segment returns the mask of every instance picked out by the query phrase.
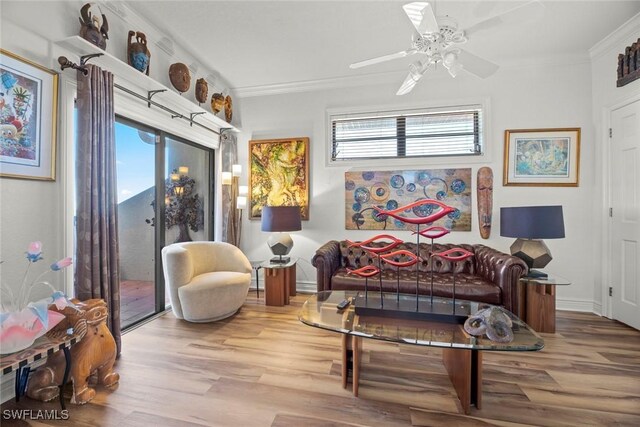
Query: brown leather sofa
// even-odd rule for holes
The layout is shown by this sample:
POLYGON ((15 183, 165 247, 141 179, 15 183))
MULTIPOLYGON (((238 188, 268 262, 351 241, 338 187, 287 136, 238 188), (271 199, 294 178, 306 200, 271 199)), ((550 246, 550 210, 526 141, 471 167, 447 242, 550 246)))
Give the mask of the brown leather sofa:
MULTIPOLYGON (((435 296, 452 297, 453 281, 453 270, 455 267, 456 289, 456 298, 489 303, 502 306, 519 316, 519 280, 527 271, 527 266, 521 259, 501 252, 483 245, 453 244, 434 244, 433 252, 438 253, 458 246, 475 254, 474 256, 456 263, 437 257, 430 258, 431 245, 420 243, 421 262, 413 266, 399 269, 400 276, 399 287, 401 293, 416 293, 416 265, 419 271, 419 293, 429 295, 431 283, 431 262, 434 262, 433 287, 435 296)), ((378 266, 377 257, 357 247, 349 248, 346 241, 330 241, 318 249, 311 262, 317 269, 317 291, 330 290, 364 290, 366 279, 353 275, 347 274, 347 268, 356 269, 369 264, 378 266)), ((382 287, 384 292, 396 292, 398 268, 382 262, 382 287)), ((380 290, 380 278, 375 276, 367 281, 369 290, 380 290)), ((416 244, 405 242, 393 250, 404 249, 415 254, 416 244)))

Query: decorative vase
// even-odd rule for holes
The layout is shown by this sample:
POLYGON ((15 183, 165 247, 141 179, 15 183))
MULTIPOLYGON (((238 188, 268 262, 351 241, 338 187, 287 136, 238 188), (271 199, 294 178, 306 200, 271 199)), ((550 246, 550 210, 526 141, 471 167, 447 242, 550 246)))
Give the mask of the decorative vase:
POLYGON ((34 307, 27 307, 18 312, 14 312, 2 313, 2 322, 0 325, 0 352, 3 354, 8 354, 20 351, 25 349, 32 345, 34 341, 42 336, 49 330, 59 323, 65 316, 55 311, 49 310, 44 310, 45 315, 41 315, 39 310, 35 310, 34 307))
POLYGON ((179 234, 177 238, 174 242, 175 243, 185 242, 192 241, 191 236, 190 238, 188 224, 184 223, 180 223, 179 225, 178 223, 179 230, 179 234))

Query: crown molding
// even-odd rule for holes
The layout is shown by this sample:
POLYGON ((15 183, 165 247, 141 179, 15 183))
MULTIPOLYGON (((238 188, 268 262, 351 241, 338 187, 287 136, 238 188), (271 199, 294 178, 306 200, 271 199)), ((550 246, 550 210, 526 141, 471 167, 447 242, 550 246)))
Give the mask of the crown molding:
POLYGON ((404 77, 406 71, 399 71, 380 73, 375 73, 362 75, 346 76, 322 79, 261 85, 247 87, 231 88, 238 98, 243 98, 305 92, 311 92, 325 90, 376 85, 393 83, 404 77))
MULTIPOLYGON (((399 84, 406 75, 407 70, 400 71, 336 77, 332 78, 272 84, 232 88, 237 98, 244 98, 318 91, 389 84, 399 84)), ((510 70, 570 66, 584 64, 590 64, 590 58, 587 52, 568 55, 552 56, 503 61, 499 70, 510 70)), ((426 80, 451 79, 447 73, 435 75, 431 74, 422 78, 426 80)))
POLYGON ((640 13, 638 13, 604 38, 589 49, 589 53, 592 60, 604 55, 611 50, 620 50, 620 47, 630 43, 634 42, 640 33, 640 13))

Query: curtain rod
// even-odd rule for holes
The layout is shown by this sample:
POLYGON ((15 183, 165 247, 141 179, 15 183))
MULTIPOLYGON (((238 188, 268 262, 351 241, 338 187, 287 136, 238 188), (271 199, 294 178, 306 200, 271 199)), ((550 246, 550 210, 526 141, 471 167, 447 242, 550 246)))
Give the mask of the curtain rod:
MULTIPOLYGON (((185 120, 190 123, 190 126, 196 125, 219 136, 221 135, 221 133, 202 124, 193 119, 200 114, 204 114, 204 112, 189 113, 188 117, 164 105, 152 100, 152 97, 157 93, 166 91, 165 89, 149 91, 146 97, 134 91, 116 83, 114 83, 114 87, 126 93, 147 103, 149 108, 153 105, 171 114, 171 118, 180 118, 185 120)), ((75 69, 82 72, 85 76, 89 73, 85 65, 89 59, 103 55, 104 54, 99 53, 97 54, 86 55, 80 57, 80 66, 63 56, 58 57, 58 61, 62 70, 69 68, 75 69)))

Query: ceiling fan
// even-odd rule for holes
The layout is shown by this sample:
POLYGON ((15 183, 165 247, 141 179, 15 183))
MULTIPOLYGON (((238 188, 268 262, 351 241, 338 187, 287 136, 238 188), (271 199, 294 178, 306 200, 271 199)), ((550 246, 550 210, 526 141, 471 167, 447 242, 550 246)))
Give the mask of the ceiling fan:
POLYGON ((464 31, 459 29, 456 21, 447 16, 436 18, 432 5, 427 2, 414 2, 403 5, 403 9, 416 30, 414 34, 411 47, 406 50, 350 64, 350 68, 354 69, 416 54, 421 54, 427 56, 409 65, 409 73, 396 94, 403 95, 409 93, 425 73, 429 69, 440 63, 445 67, 451 76, 455 77, 463 70, 485 79, 497 71, 498 65, 465 51, 457 46, 466 42, 469 36, 477 32, 495 27, 503 23, 520 22, 536 16, 542 11, 543 7, 539 1, 534 0, 478 23, 464 31))

